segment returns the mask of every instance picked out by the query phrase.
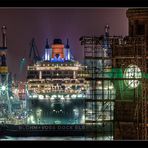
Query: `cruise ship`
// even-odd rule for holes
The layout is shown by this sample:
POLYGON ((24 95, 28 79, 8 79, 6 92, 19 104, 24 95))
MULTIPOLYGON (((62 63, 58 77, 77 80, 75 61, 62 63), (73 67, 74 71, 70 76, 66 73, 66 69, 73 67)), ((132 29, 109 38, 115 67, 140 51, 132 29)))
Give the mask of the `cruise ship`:
MULTIPOLYGON (((86 80, 84 76, 86 67, 81 64, 73 58, 68 42, 68 39, 66 45, 63 44, 61 39, 54 39, 53 43, 50 48, 47 39, 46 44, 44 51, 44 56, 41 58, 36 57, 32 64, 27 66, 27 80, 25 83, 19 82, 12 86, 12 91, 13 97, 11 97, 11 106, 14 108, 8 118, 1 122, 0 127, 0 137, 7 136, 17 137, 38 136, 85 136, 96 129, 90 125, 86 129, 85 120, 85 103, 90 84, 86 80), (15 104, 12 104, 12 100, 14 100, 15 104), (18 101, 18 105, 16 104, 18 101)), ((33 45, 35 44, 33 39, 32 41, 33 45)))
POLYGON ((27 67, 27 105, 27 109, 29 113, 29 117, 27 119, 27 124, 63 124, 85 124, 85 99, 87 90, 89 90, 89 84, 83 76, 85 67, 73 58, 68 41, 66 45, 63 44, 61 39, 55 39, 50 47, 47 39, 46 43, 43 57, 27 67))

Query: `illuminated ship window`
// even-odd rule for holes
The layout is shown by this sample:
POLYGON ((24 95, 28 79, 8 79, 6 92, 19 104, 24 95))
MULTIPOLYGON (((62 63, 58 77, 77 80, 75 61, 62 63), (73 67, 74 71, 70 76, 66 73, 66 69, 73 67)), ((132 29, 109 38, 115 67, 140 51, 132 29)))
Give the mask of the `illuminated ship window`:
POLYGON ((139 83, 140 83, 139 80, 136 80, 142 77, 142 74, 140 68, 136 65, 130 65, 125 69, 124 74, 124 78, 128 78, 131 80, 124 80, 126 86, 127 86, 132 89, 138 87, 139 83))

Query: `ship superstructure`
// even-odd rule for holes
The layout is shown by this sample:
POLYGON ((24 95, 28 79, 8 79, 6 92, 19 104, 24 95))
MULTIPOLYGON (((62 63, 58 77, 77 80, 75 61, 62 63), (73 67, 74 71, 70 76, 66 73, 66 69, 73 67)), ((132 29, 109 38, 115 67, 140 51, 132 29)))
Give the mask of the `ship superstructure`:
POLYGON ((68 41, 65 47, 61 39, 54 39, 53 43, 50 48, 47 39, 45 49, 45 53, 42 59, 37 61, 32 65, 28 66, 27 83, 27 92, 28 98, 27 105, 30 112, 30 118, 28 118, 28 123, 57 124, 71 124, 82 123, 85 121, 84 118, 85 93, 89 86, 88 82, 81 76, 85 73, 83 72, 85 67, 81 65, 78 61, 75 61, 71 53, 68 41))

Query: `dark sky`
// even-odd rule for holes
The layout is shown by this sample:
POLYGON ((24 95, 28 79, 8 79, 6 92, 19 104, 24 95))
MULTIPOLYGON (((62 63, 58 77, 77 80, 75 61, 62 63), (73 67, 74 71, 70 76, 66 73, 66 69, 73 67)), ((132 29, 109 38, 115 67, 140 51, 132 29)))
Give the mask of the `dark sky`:
MULTIPOLYGON (((92 8, 87 9, 81 8, 42 8, 16 9, 14 8, 4 9, 0 8, 0 26, 5 25, 7 26, 7 35, 8 57, 8 62, 9 70, 12 74, 16 73, 18 79, 25 80, 25 69, 21 72, 19 72, 20 62, 21 58, 25 57, 27 60, 29 55, 30 47, 29 43, 34 36, 39 51, 41 55, 43 55, 45 44, 46 37, 49 39, 49 44, 52 44, 54 38, 61 38, 64 44, 66 43, 66 39, 69 38, 69 43, 73 54, 76 60, 82 61, 82 57, 83 51, 79 41, 79 38, 84 35, 94 35, 99 36, 104 33, 104 27, 107 23, 110 27, 110 35, 121 35, 123 36, 128 35, 128 20, 126 16, 126 12, 127 8, 92 8)), ((0 35, 0 43, 2 41, 0 35)))

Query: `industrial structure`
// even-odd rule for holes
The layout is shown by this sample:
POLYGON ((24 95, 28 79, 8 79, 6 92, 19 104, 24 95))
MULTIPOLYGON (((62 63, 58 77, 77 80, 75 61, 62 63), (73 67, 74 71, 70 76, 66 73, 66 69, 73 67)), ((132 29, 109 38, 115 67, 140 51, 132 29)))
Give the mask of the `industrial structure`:
POLYGON ((9 80, 9 76, 8 69, 6 61, 7 55, 7 50, 6 33, 6 26, 2 26, 2 47, 0 47, 0 120, 3 121, 10 116, 11 112, 10 94, 9 91, 10 91, 9 80))
POLYGON ((111 76, 112 70, 112 50, 110 46, 109 37, 109 28, 108 24, 105 28, 105 32, 104 36, 98 37, 84 36, 80 38, 81 44, 84 48, 84 63, 87 67, 84 74, 85 79, 89 81, 90 83, 90 91, 89 95, 86 96, 85 101, 86 110, 85 111, 85 124, 90 124, 95 126, 94 134, 92 134, 93 138, 97 139, 97 137, 102 137, 103 140, 107 139, 108 140, 114 139, 113 138, 113 134, 114 112, 114 106, 115 94, 115 90, 111 76))
MULTIPOLYGON (((86 105, 92 105, 91 111, 93 117, 94 114, 94 120, 85 120, 86 123, 96 124, 96 129, 94 133, 94 138, 101 134, 103 136, 107 135, 113 136, 113 139, 138 139, 147 140, 147 118, 148 114, 147 109, 148 83, 147 76, 148 68, 147 43, 148 45, 147 38, 148 34, 147 31, 148 9, 128 9, 127 12, 127 16, 129 19, 129 36, 125 37, 114 37, 109 36, 108 29, 106 25, 104 37, 84 36, 80 38, 81 43, 84 48, 84 61, 88 68, 85 72, 90 74, 84 76, 90 81, 91 87, 91 91, 90 95, 85 100, 86 105)), ((86 118, 89 113, 88 113, 86 109, 85 116, 86 118)))
POLYGON ((6 26, 2 26, 2 47, 0 47, 0 123, 11 124, 17 124, 19 121, 19 116, 21 116, 26 110, 26 105, 25 101, 26 101, 25 87, 25 83, 21 82, 15 81, 11 73, 12 72, 9 72, 7 64, 7 43, 6 30, 6 26), (23 87, 21 86, 22 84, 23 86, 23 87))

